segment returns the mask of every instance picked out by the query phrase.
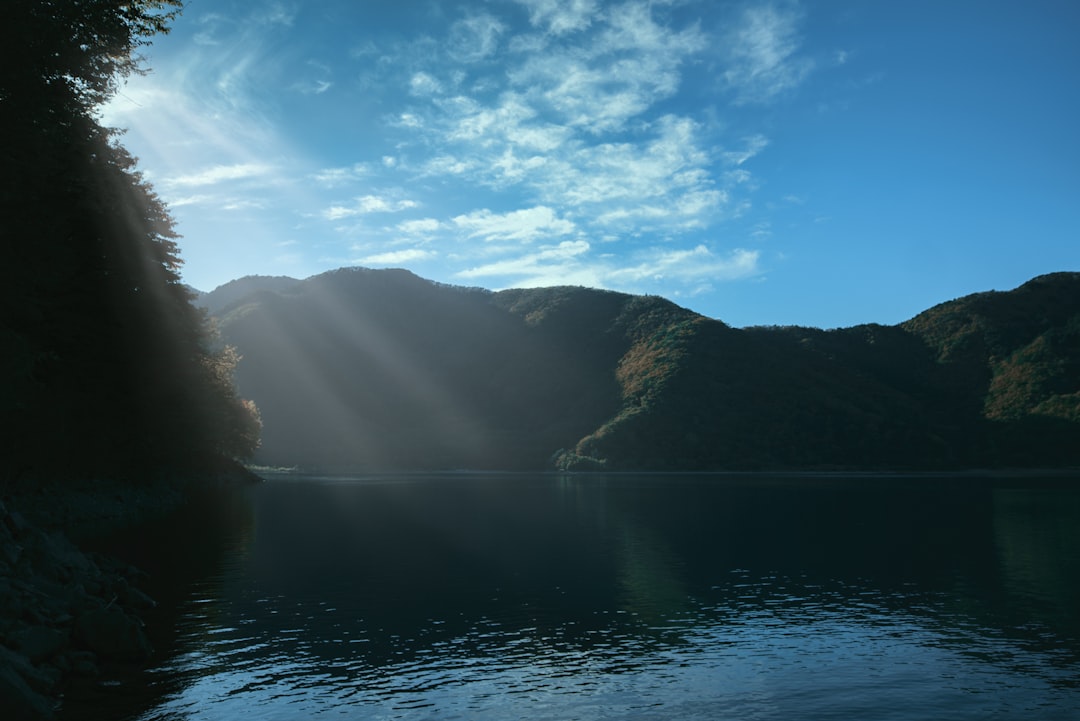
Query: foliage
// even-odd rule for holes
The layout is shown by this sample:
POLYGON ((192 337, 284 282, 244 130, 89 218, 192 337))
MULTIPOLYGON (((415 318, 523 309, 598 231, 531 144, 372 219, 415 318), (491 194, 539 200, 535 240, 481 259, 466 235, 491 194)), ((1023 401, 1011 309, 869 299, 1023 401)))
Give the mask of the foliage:
POLYGON ((794 327, 734 329, 660 299, 569 287, 488 292, 431 284, 406 272, 352 269, 298 281, 246 279, 251 294, 223 308, 223 335, 246 355, 237 375, 242 391, 259 401, 266 425, 260 457, 267 463, 384 468, 558 468, 566 470, 897 469, 1062 465, 1077 462, 1078 332, 1080 274, 1037 279, 1014 292, 971 297, 940 306, 901 326, 866 325, 829 331, 794 327))
POLYGON ((0 286, 3 290, 2 338, 13 370, 11 395, 0 409, 6 426, 16 430, 5 437, 6 453, 18 471, 36 476, 82 474, 119 475, 207 462, 215 455, 245 456, 254 450, 257 415, 236 396, 229 379, 235 356, 214 346, 206 315, 192 306, 190 294, 180 282, 177 237, 168 210, 135 168, 136 162, 93 117, 97 107, 115 89, 116 79, 139 69, 134 50, 148 42, 149 35, 163 30, 180 5, 172 0, 132 2, 76 0, 63 3, 18 0, 5 12, 5 53, 19 53, 19 63, 4 62, 0 82, 0 127, 5 143, 0 192, 4 221, 0 246, 0 286))
POLYGON ((119 80, 133 73, 141 72, 141 59, 136 50, 149 44, 152 36, 169 32, 169 22, 180 13, 181 0, 6 0, 3 34, 0 38, 0 102, 13 102, 53 113, 55 121, 62 122, 76 115, 89 115, 115 92, 119 80), (47 95, 67 100, 62 110, 42 100, 47 95))

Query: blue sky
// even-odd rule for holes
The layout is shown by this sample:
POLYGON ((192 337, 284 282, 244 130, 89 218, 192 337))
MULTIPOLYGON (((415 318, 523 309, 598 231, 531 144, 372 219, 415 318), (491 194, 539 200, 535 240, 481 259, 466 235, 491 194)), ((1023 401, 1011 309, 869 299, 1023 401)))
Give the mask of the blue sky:
POLYGON ((566 0, 358 1, 190 0, 171 33, 144 50, 150 74, 131 79, 102 113, 106 123, 128 129, 123 140, 178 221, 186 281, 204 291, 246 274, 306 276, 341 266, 403 267, 434 281, 491 288, 571 284, 658 295, 733 325, 786 324, 838 327, 864 322, 898 323, 934 304, 973 292, 1014 287, 1037 274, 1080 268, 1080 4, 1071 0, 881 1, 566 0))

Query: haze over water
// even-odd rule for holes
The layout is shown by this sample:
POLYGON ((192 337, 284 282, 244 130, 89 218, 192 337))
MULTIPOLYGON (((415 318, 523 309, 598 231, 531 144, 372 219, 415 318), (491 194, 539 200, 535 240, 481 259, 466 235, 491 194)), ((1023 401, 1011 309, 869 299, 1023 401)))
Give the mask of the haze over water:
POLYGON ((775 719, 1076 718, 1080 705, 1080 494, 1075 479, 778 476, 537 475, 447 475, 350 478, 276 477, 239 498, 220 524, 162 524, 152 542, 127 552, 136 562, 158 562, 156 595, 180 615, 150 619, 159 651, 156 665, 141 674, 105 679, 95 687, 74 690, 64 718, 81 718, 90 708, 128 719, 307 718, 422 719, 775 719))

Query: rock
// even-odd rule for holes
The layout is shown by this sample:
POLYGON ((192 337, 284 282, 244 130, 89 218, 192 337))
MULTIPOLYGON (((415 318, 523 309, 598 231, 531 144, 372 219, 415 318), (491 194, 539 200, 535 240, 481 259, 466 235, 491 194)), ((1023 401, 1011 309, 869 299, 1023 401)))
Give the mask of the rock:
POLYGON ((29 658, 32 663, 36 664, 49 659, 64 649, 68 642, 68 634, 56 629, 44 626, 33 626, 14 633, 9 639, 17 651, 29 658))
POLYGON ((14 587, 3 579, 0 579, 0 616, 8 618, 18 618, 23 615, 25 608, 25 604, 22 597, 22 594, 17 592, 14 587))
POLYGON ((52 703, 42 695, 31 689, 24 679, 11 667, 0 666, 0 707, 3 711, 5 721, 45 721, 54 718, 52 703))
POLYGON ((12 540, 3 543, 0 547, 0 559, 10 566, 16 565, 22 556, 23 548, 12 540))
POLYGON ((136 609, 149 609, 154 608, 158 605, 154 600, 143 592, 136 588, 129 586, 122 590, 119 594, 120 601, 126 606, 136 609))
POLYGON ((148 659, 153 651, 140 620, 128 612, 154 607, 156 603, 131 584, 146 576, 128 564, 100 554, 83 552, 66 537, 63 519, 67 512, 48 497, 32 494, 21 496, 27 516, 17 513, 5 502, 0 502, 0 721, 36 721, 51 719, 57 711, 59 695, 66 678, 98 676, 98 664, 140 662, 148 659))
POLYGON ((59 654, 52 657, 51 662, 62 674, 67 674, 71 672, 71 665, 70 660, 66 654, 59 654))
POLYGON ((71 669, 72 673, 78 676, 88 677, 97 676, 99 672, 94 654, 88 651, 72 651, 64 655, 71 669))
POLYGON ((33 691, 44 694, 52 692, 59 678, 46 670, 35 667, 25 656, 0 646, 0 669, 9 669, 15 672, 33 691))
POLYGON ((152 647, 143 629, 141 622, 129 616, 117 607, 90 610, 83 613, 75 620, 74 637, 92 651, 106 658, 121 661, 143 661, 149 658, 152 653, 152 647))
POLYGON ((10 511, 3 517, 2 521, 14 537, 18 538, 24 533, 32 527, 18 511, 10 511))

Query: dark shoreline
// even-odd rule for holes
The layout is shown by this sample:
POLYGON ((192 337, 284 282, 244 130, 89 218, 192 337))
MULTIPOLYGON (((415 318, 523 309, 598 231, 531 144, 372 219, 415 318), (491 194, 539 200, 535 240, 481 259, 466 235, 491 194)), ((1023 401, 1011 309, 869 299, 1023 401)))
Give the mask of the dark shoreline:
POLYGON ((82 548, 93 538, 123 529, 145 525, 190 505, 262 480, 243 466, 229 462, 200 473, 168 475, 138 484, 109 480, 94 480, 48 484, 9 484, 0 503, 0 703, 6 721, 36 721, 55 718, 65 690, 74 680, 93 678, 112 665, 139 665, 147 662, 153 650, 140 615, 157 605, 141 588, 148 577, 139 569, 115 558, 82 548))

